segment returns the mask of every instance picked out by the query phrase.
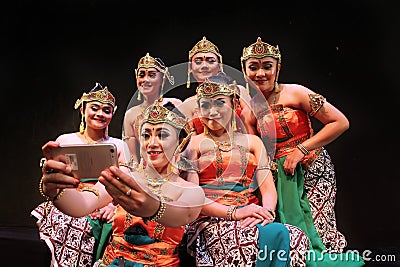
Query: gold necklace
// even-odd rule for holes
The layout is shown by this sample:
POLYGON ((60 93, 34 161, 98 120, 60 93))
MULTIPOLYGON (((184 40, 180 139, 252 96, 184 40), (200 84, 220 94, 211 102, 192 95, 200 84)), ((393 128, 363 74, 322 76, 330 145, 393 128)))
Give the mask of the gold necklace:
POLYGON ((169 177, 174 173, 172 172, 171 172, 168 174, 164 176, 163 176, 160 174, 159 174, 155 177, 151 177, 146 171, 145 175, 146 181, 149 188, 152 193, 157 194, 161 194, 161 186, 168 181, 169 181, 169 177))
POLYGON ((88 144, 96 144, 102 142, 106 141, 105 140, 105 137, 103 137, 99 139, 96 141, 89 137, 86 133, 86 131, 82 134, 85 140, 86 140, 88 144))
MULTIPOLYGON (((267 100, 267 103, 270 105, 274 105, 276 102, 277 93, 274 91, 272 92, 273 96, 271 103, 267 100)), ((272 96, 270 95, 268 98, 269 98, 272 96)))
POLYGON ((215 135, 214 137, 209 131, 208 135, 209 134, 211 138, 214 142, 220 151, 227 152, 231 151, 233 147, 233 142, 223 141, 219 141, 215 139, 215 135))

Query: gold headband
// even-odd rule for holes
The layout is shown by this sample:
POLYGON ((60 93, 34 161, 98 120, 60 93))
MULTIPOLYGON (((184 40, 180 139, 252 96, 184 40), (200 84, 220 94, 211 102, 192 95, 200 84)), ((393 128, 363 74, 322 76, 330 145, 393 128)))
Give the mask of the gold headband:
POLYGON ((252 57, 257 58, 261 58, 269 56, 278 59, 278 63, 282 62, 281 61, 281 56, 278 45, 276 47, 262 41, 260 37, 258 37, 256 42, 252 44, 246 48, 246 46, 243 50, 243 53, 241 57, 241 62, 242 62, 252 57))
POLYGON ((144 118, 142 121, 141 125, 142 125, 147 122, 153 124, 163 123, 167 123, 178 129, 178 130, 183 129, 185 130, 188 135, 190 132, 190 127, 186 120, 174 112, 169 110, 161 105, 160 101, 156 100, 151 106, 147 107, 145 111, 144 112, 144 118))
POLYGON ((139 60, 138 65, 136 70, 135 68, 135 73, 136 77, 138 76, 138 72, 140 68, 144 68, 146 69, 151 68, 155 68, 160 72, 164 74, 168 79, 171 85, 174 85, 174 77, 171 75, 170 74, 167 67, 165 66, 155 58, 154 58, 147 53, 146 55, 139 60))
MULTIPOLYGON (((74 106, 75 109, 79 108, 83 102, 100 101, 98 102, 109 104, 114 108, 116 108, 115 103, 115 99, 113 95, 109 92, 107 87, 103 87, 105 88, 97 91, 87 93, 83 93, 82 97, 80 99, 76 100, 76 102, 74 106)), ((102 88, 100 84, 96 83, 95 89, 97 87, 102 88)))
POLYGON ((239 91, 237 86, 236 83, 231 84, 229 85, 221 83, 209 81, 207 77, 204 82, 197 87, 196 91, 197 99, 199 99, 203 97, 213 97, 217 95, 224 95, 228 96, 233 95, 239 95, 239 91))
POLYGON ((192 58, 196 53, 203 52, 211 52, 215 54, 219 57, 220 62, 222 65, 222 57, 219 51, 218 47, 204 37, 203 38, 203 39, 196 43, 194 47, 189 51, 189 62, 190 62, 192 58))

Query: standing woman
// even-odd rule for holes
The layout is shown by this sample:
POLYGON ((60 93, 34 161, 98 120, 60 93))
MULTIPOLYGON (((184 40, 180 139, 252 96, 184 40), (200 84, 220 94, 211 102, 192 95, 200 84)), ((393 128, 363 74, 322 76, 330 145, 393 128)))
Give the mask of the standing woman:
MULTIPOLYGON (((173 104, 169 102, 163 106, 157 101, 145 110, 144 117, 140 126, 140 147, 145 164, 127 173, 122 169, 113 166, 102 172, 98 182, 93 187, 95 194, 88 192, 80 192, 74 188, 75 180, 66 169, 66 164, 48 158, 43 171, 43 192, 52 196, 59 195, 60 188, 66 188, 64 194, 54 200, 54 205, 73 216, 87 213, 112 201, 118 204, 113 222, 111 239, 101 259, 94 266, 105 266, 114 267, 123 266, 178 267, 180 262, 178 254, 178 247, 184 233, 184 225, 194 220, 199 214, 204 203, 204 192, 200 187, 181 178, 175 158, 190 140, 189 129, 185 120, 173 104), (48 169, 53 169, 54 173, 47 173, 48 169)), ((53 144, 48 143, 44 151, 53 144)))
POLYGON ((139 136, 138 132, 141 118, 143 117, 144 110, 153 103, 158 100, 163 104, 170 102, 177 106, 183 102, 176 98, 163 98, 163 91, 166 78, 171 85, 174 85, 174 77, 170 74, 168 69, 160 58, 155 58, 147 54, 139 60, 137 68, 135 70, 136 82, 138 90, 137 93, 137 100, 136 104, 128 109, 125 114, 123 126, 123 139, 128 145, 131 155, 131 162, 138 162, 140 157, 139 148, 139 136))
MULTIPOLYGON (((57 194, 51 197, 43 191, 43 180, 40 181, 39 188, 40 193, 45 197, 47 201, 41 204, 30 213, 38 219, 39 232, 41 239, 45 241, 51 251, 52 257, 52 264, 58 266, 91 266, 94 261, 100 258, 104 250, 106 243, 111 232, 111 225, 115 210, 115 206, 111 203, 94 211, 86 216, 72 217, 62 212, 54 206, 52 200, 56 200, 62 197, 63 191, 59 190, 57 194)), ((95 86, 89 93, 83 93, 82 97, 76 101, 75 108, 80 110, 82 118, 79 132, 68 133, 60 135, 56 140, 59 144, 80 144, 103 143, 114 143, 117 147, 119 162, 127 162, 124 152, 128 152, 124 147, 124 142, 120 139, 108 136, 108 128, 117 107, 114 96, 109 92, 107 87, 103 87, 97 82, 95 86)), ((92 179, 81 180, 77 183, 79 190, 89 192, 97 180, 97 176, 92 179)))
POLYGON ((266 151, 261 139, 257 136, 252 134, 245 134, 235 130, 235 106, 238 102, 239 91, 236 85, 229 83, 230 79, 223 75, 219 75, 205 80, 197 89, 197 99, 200 118, 204 124, 204 132, 198 135, 193 136, 184 155, 198 164, 199 176, 196 182, 204 189, 207 200, 198 219, 187 226, 188 252, 195 257, 197 266, 275 266, 288 266, 292 260, 294 266, 305 266, 305 256, 308 246, 307 237, 296 227, 286 227, 282 224, 275 222, 275 211, 277 199, 277 194, 270 168, 270 162, 266 151), (293 237, 293 249, 289 257, 290 242, 293 237), (268 254, 272 251, 279 252, 280 256, 268 254))
MULTIPOLYGON (((202 39, 195 44, 188 54, 188 63, 187 82, 186 86, 192 95, 184 100, 182 105, 179 108, 186 117, 190 120, 190 124, 196 135, 203 132, 203 125, 198 116, 198 109, 196 97, 196 88, 206 79, 215 76, 224 71, 223 68, 222 56, 218 47, 204 36, 202 39)), ((242 85, 238 85, 241 97, 240 100, 240 105, 237 106, 237 111, 240 115, 241 106, 244 105, 243 101, 248 99, 246 90, 242 85)))
MULTIPOLYGON (((279 48, 264 42, 259 37, 254 44, 244 48, 241 60, 242 68, 246 81, 252 85, 252 106, 245 107, 242 113, 242 118, 249 133, 257 134, 266 142, 266 146, 275 148, 273 155, 278 167, 276 182, 278 193, 278 215, 281 223, 288 223, 299 227, 309 236, 312 250, 333 253, 342 253, 346 244, 345 237, 338 231, 334 209, 336 192, 336 180, 334 168, 329 155, 324 146, 332 142, 349 128, 349 122, 345 115, 330 103, 321 95, 302 85, 277 83, 281 64, 281 56, 279 48), (324 125, 318 132, 314 131, 311 124, 310 117, 314 117, 324 125)), ((339 266, 351 265, 358 266, 363 263, 356 255, 355 262, 339 262, 339 266)))

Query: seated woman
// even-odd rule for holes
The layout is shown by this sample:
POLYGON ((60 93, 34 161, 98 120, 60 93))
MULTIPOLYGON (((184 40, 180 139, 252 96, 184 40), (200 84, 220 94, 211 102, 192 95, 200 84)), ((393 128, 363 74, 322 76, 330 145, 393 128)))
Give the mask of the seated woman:
MULTIPOLYGON (((102 258, 95 266, 179 266, 178 247, 184 233, 184 225, 194 220, 199 214, 204 203, 204 192, 200 187, 181 178, 176 165, 176 156, 185 145, 190 138, 188 124, 170 102, 163 106, 157 101, 147 109, 140 128, 140 149, 144 164, 140 165, 129 174, 116 167, 112 167, 102 172, 98 183, 91 188, 97 193, 83 192, 68 188, 74 186, 76 181, 73 177, 69 175, 70 168, 64 163, 49 159, 45 164, 43 171, 43 192, 52 197, 60 192, 60 188, 65 188, 63 196, 53 201, 56 206, 65 212, 73 216, 80 216, 103 206, 112 201, 118 204, 113 223, 111 240, 102 258), (45 173, 49 169, 54 169, 57 173, 45 173)), ((43 148, 46 152, 55 143, 50 143, 43 148)))
POLYGON ((235 84, 231 84, 229 78, 221 74, 204 81, 197 89, 197 99, 201 119, 204 124, 204 132, 193 137, 184 153, 186 157, 198 163, 199 175, 198 180, 193 182, 197 183, 204 189, 206 196, 206 202, 198 219, 188 225, 186 229, 188 253, 195 257, 197 266, 232 266, 236 264, 243 266, 287 266, 292 262, 292 266, 305 266, 305 257, 308 246, 308 239, 301 230, 295 227, 275 222, 275 211, 277 200, 277 194, 270 168, 270 162, 265 148, 261 139, 255 135, 241 133, 235 130, 235 105, 237 105, 238 90, 235 84), (255 192, 260 192, 260 200, 255 192))
MULTIPOLYGON (((61 266, 92 266, 93 262, 101 257, 111 232, 111 223, 114 213, 116 207, 111 203, 98 209, 91 209, 92 213, 88 213, 73 217, 62 212, 56 208, 50 200, 54 199, 42 194, 47 200, 36 207, 30 214, 36 218, 39 229, 40 238, 45 241, 51 252, 52 256, 52 263, 61 266)), ((127 161, 123 152, 124 143, 121 139, 108 136, 107 129, 111 122, 116 109, 116 100, 107 87, 102 87, 100 83, 96 83, 95 87, 87 93, 83 93, 82 97, 75 102, 75 109, 79 109, 82 119, 79 132, 66 133, 57 137, 56 141, 60 144, 79 144, 102 143, 112 143, 117 146, 119 163, 127 161)), ((89 187, 95 183, 97 176, 92 179, 78 181, 80 190, 82 190, 85 186, 89 187)), ((59 199, 62 195, 62 190, 55 197, 59 199)), ((42 191, 42 180, 38 189, 42 191)))

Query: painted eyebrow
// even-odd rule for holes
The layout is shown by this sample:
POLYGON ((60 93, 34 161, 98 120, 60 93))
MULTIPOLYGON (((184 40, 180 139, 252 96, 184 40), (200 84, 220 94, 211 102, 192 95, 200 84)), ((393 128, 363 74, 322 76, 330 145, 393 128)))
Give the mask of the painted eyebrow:
MULTIPOLYGON (((163 131, 168 133, 172 132, 168 129, 163 127, 159 127, 154 130, 157 132, 157 133, 163 131)), ((143 131, 146 132, 151 132, 151 129, 149 128, 144 128, 143 131)))
MULTIPOLYGON (((217 58, 210 56, 209 57, 205 57, 206 60, 207 59, 212 59, 219 60, 217 58)), ((194 60, 199 59, 203 59, 204 57, 198 56, 193 58, 194 60)))
POLYGON ((212 100, 208 99, 208 100, 202 99, 201 98, 200 103, 211 103, 215 101, 225 101, 225 98, 223 97, 217 97, 219 98, 211 99, 212 100))

